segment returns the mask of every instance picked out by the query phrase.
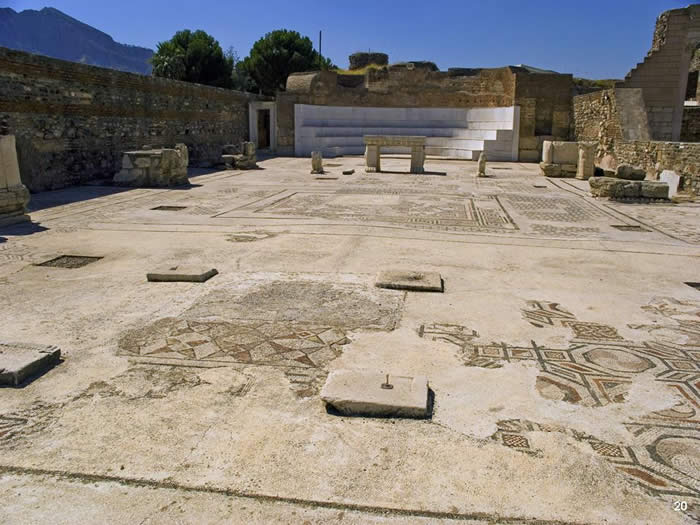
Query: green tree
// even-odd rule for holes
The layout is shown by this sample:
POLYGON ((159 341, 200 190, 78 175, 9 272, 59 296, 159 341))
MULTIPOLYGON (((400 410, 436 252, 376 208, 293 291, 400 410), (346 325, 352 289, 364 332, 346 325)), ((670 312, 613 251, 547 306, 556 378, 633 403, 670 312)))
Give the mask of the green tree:
POLYGON ((330 60, 322 58, 313 48, 312 41, 307 37, 303 37, 297 31, 283 30, 277 30, 267 34, 253 45, 249 55, 242 62, 241 68, 246 71, 254 83, 253 90, 258 90, 267 95, 274 95, 277 90, 285 90, 287 78, 291 73, 331 68, 334 67, 330 60))
POLYGON ((202 30, 193 31, 187 30, 177 31, 171 40, 159 43, 156 52, 151 60, 154 76, 162 77, 225 88, 232 87, 233 57, 225 55, 218 41, 202 30))
POLYGON ((239 57, 237 53, 233 47, 229 47, 225 54, 226 57, 231 60, 232 66, 232 89, 243 91, 255 91, 255 83, 245 68, 243 62, 239 57))

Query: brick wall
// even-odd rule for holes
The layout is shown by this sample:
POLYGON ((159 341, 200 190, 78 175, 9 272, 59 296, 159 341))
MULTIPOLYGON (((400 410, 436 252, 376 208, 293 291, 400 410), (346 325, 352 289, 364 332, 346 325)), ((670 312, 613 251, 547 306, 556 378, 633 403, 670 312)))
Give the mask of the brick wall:
MULTIPOLYGON (((521 106, 520 139, 528 150, 537 151, 536 132, 541 131, 560 133, 555 137, 565 140, 569 138, 569 130, 573 81, 571 75, 534 74, 515 67, 488 69, 463 69, 439 72, 421 68, 410 70, 405 67, 393 66, 383 70, 370 69, 365 75, 339 75, 334 72, 316 72, 297 74, 289 77, 286 91, 277 94, 278 151, 289 154, 294 151, 294 104, 367 107, 433 107, 456 108, 521 106)), ((521 160, 538 160, 536 155, 521 160)))
POLYGON ((22 181, 33 191, 54 189, 98 178, 109 177, 119 170, 122 152, 149 144, 155 146, 185 143, 190 151, 191 165, 205 165, 218 158, 222 145, 246 140, 248 133, 248 101, 252 98, 244 93, 121 72, 58 60, 7 49, 0 47, 0 134, 16 134, 22 181))

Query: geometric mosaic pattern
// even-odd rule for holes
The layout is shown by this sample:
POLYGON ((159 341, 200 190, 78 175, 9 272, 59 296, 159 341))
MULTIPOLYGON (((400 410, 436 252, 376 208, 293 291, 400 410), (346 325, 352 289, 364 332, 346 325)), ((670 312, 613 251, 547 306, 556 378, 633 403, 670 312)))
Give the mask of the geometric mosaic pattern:
POLYGON ((492 368, 501 366, 503 362, 534 361, 540 370, 536 384, 537 391, 544 397, 589 407, 599 407, 624 401, 636 375, 647 373, 674 393, 678 401, 673 407, 630 419, 625 425, 634 437, 634 446, 625 446, 601 441, 595 437, 562 427, 521 420, 500 421, 493 439, 506 446, 532 454, 538 454, 531 447, 527 432, 564 432, 590 445, 593 452, 614 464, 618 470, 656 495, 672 501, 680 499, 694 503, 692 513, 696 513, 700 502, 700 303, 659 297, 642 309, 658 318, 653 324, 630 327, 649 330, 655 337, 641 343, 624 340, 615 329, 606 325, 578 321, 573 314, 556 303, 543 301, 529 301, 523 312, 523 318, 536 327, 553 326, 566 326, 572 329, 572 342, 566 347, 542 346, 532 340, 529 346, 511 345, 503 342, 486 344, 478 342, 478 333, 463 326, 444 324, 422 325, 418 331, 419 336, 454 344, 465 366, 492 368))
POLYGON ((615 328, 607 325, 589 322, 571 321, 564 321, 561 325, 571 328, 575 339, 579 340, 608 341, 621 340, 624 339, 620 336, 615 328))
POLYGON ((403 191, 399 194, 376 193, 350 194, 294 193, 285 198, 255 210, 255 213, 302 216, 331 219, 340 219, 369 222, 390 223, 414 228, 447 231, 464 231, 507 232, 519 229, 496 196, 486 195, 480 198, 470 198, 460 195, 434 195, 416 194, 403 191))
POLYGON ((342 347, 350 341, 342 329, 334 327, 262 321, 242 320, 233 322, 188 320, 177 318, 163 318, 148 326, 126 333, 119 342, 119 353, 134 358, 138 361, 165 364, 178 364, 192 366, 253 365, 283 367, 295 391, 301 395, 308 395, 315 386, 325 378, 323 367, 342 353, 342 347))
POLYGON ((606 216, 602 211, 582 200, 551 196, 539 196, 512 194, 508 194, 504 197, 515 210, 532 221, 544 221, 576 223, 590 221, 606 216))
POLYGON ((534 326, 541 328, 545 326, 560 326, 562 322, 570 320, 575 321, 576 317, 558 304, 554 302, 540 301, 527 301, 526 308, 521 310, 524 318, 534 326))

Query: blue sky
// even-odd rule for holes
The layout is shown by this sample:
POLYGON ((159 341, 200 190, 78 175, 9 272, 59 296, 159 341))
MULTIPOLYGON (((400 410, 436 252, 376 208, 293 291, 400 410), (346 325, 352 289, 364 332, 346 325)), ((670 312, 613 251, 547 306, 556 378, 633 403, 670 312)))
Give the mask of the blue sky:
POLYGON ((451 67, 494 67, 521 63, 590 78, 621 78, 644 57, 650 46, 656 17, 664 10, 687 6, 690 1, 652 0, 590 0, 585 2, 570 0, 501 0, 497 2, 485 0, 324 0, 227 0, 0 0, 0 6, 8 6, 18 10, 54 7, 109 34, 119 42, 154 48, 159 41, 168 39, 179 29, 203 29, 218 39, 224 49, 233 46, 241 57, 247 54, 255 40, 271 30, 283 28, 296 30, 312 38, 317 46, 319 30, 323 30, 323 53, 341 67, 347 67, 347 56, 358 49, 388 52, 391 62, 411 60, 433 60, 442 70, 451 67))

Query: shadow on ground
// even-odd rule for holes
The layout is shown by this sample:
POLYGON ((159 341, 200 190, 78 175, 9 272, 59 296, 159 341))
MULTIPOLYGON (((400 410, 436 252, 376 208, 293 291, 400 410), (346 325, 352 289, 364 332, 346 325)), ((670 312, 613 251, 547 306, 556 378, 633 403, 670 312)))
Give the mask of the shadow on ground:
MULTIPOLYGON (((0 234, 5 235, 21 236, 30 235, 48 230, 49 229, 37 223, 31 222, 24 222, 0 227, 0 234)), ((8 238, 0 236, 0 244, 6 242, 8 238)))

